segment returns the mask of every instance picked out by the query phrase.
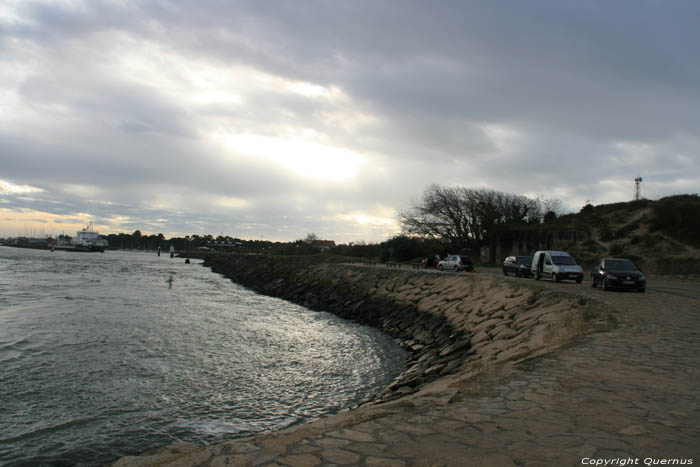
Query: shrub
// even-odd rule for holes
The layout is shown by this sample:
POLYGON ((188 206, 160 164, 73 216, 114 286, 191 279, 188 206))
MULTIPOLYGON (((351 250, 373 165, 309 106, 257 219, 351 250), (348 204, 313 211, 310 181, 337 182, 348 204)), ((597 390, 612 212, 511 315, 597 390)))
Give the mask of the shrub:
POLYGON ((594 206, 590 203, 587 203, 580 211, 581 214, 588 215, 592 214, 594 210, 594 206))
POLYGON ((652 222, 652 228, 655 230, 660 230, 677 240, 689 243, 700 248, 700 217, 698 214, 700 211, 700 197, 696 194, 694 195, 680 195, 663 198, 656 202, 652 207, 654 218, 652 222))
POLYGON ((639 222, 633 222, 626 225, 615 231, 614 236, 617 240, 618 239, 628 236, 631 233, 641 228, 639 222))
POLYGON ((601 241, 607 242, 616 239, 612 229, 607 221, 603 221, 599 226, 599 237, 601 241))

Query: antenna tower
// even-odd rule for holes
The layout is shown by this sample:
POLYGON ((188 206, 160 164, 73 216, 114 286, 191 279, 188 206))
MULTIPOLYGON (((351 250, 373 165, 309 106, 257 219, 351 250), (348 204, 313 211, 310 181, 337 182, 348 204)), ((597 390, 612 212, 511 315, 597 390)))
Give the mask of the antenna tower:
POLYGON ((639 176, 634 179, 635 183, 634 197, 633 200, 638 202, 641 198, 640 184, 643 180, 641 176, 639 176))

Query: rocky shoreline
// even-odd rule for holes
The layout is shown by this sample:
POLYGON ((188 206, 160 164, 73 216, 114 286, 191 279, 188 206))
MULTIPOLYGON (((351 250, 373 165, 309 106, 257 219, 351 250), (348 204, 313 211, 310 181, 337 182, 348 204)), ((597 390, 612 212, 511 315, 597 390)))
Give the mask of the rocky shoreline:
POLYGON ((492 276, 482 277, 477 274, 427 274, 421 271, 375 268, 346 264, 316 263, 295 258, 257 257, 238 255, 213 255, 206 258, 205 265, 235 282, 262 294, 278 297, 304 306, 310 309, 326 311, 350 320, 375 327, 395 338, 408 353, 407 368, 376 400, 380 402, 410 394, 441 377, 457 373, 466 368, 475 371, 482 367, 501 362, 533 356, 569 341, 581 333, 586 325, 597 318, 585 300, 576 301, 555 293, 521 287, 492 276))
MULTIPOLYGON (((610 314, 597 302, 594 306, 586 299, 517 283, 495 276, 462 273, 433 274, 417 271, 320 262, 312 259, 239 255, 211 255, 206 258, 205 265, 235 282, 262 294, 279 297, 315 310, 331 312, 343 318, 373 326, 394 337, 407 352, 406 371, 368 405, 351 411, 350 417, 362 417, 364 412, 371 413, 374 407, 381 408, 445 389, 507 362, 515 362, 546 353, 591 330, 611 327, 610 314)), ((185 450, 169 448, 146 457, 124 458, 115 465, 153 465, 173 456, 177 458, 197 450, 189 445, 185 450)), ((339 414, 322 423, 334 424, 348 415, 339 414)), ((304 424, 288 430, 305 430, 304 424)))

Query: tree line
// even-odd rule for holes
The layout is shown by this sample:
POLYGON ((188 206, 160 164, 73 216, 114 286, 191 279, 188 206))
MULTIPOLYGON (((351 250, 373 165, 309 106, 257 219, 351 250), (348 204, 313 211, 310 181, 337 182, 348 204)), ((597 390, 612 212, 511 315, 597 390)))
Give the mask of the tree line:
POLYGON ((109 248, 114 249, 139 250, 155 250, 160 249, 166 252, 172 245, 176 251, 191 251, 215 247, 218 245, 222 248, 245 247, 254 247, 258 249, 262 249, 272 244, 272 242, 266 242, 259 240, 244 240, 228 236, 200 235, 196 234, 179 237, 166 238, 163 233, 144 235, 139 229, 131 233, 123 233, 102 235, 109 243, 109 248))
MULTIPOLYGON (((561 212, 561 204, 558 200, 534 198, 487 189, 430 185, 408 209, 398 212, 398 219, 402 230, 401 234, 376 244, 361 242, 335 246, 333 253, 339 255, 385 261, 406 261, 436 254, 460 253, 466 251, 476 254, 482 246, 490 246, 493 254, 500 238, 510 229, 549 222, 556 219, 561 212)), ((192 251, 206 249, 264 251, 275 254, 319 254, 319 250, 313 247, 314 233, 292 242, 275 242, 260 240, 245 240, 228 236, 194 235, 167 239, 162 233, 146 235, 137 230, 130 234, 124 233, 106 235, 110 248, 120 249, 155 250, 159 248, 166 252, 172 245, 176 251, 192 251)))
POLYGON ((493 263, 498 243, 511 231, 554 221, 562 214, 561 201, 552 199, 534 198, 487 189, 472 189, 464 187, 450 187, 430 185, 409 208, 398 213, 398 219, 402 230, 401 234, 377 244, 358 244, 337 247, 334 252, 347 256, 379 259, 383 261, 407 261, 429 256, 465 253, 476 257, 482 247, 489 246, 489 261, 493 263))
MULTIPOLYGON (((224 235, 214 236, 210 234, 202 235, 194 234, 181 237, 166 238, 163 233, 144 235, 139 229, 131 233, 125 233, 100 235, 108 241, 110 249, 139 250, 147 250, 154 251, 159 248, 163 251, 169 251, 171 245, 177 252, 188 252, 212 250, 223 251, 236 251, 263 252, 288 255, 299 254, 315 254, 321 252, 311 244, 313 243, 308 239, 299 239, 292 242, 283 242, 260 240, 247 240, 224 235)), ((315 239, 315 234, 308 234, 315 239)))
POLYGON ((422 195, 409 209, 399 212, 398 216, 403 232, 406 236, 432 240, 448 248, 454 253, 466 250, 476 251, 483 246, 489 246, 493 255, 500 238, 508 230, 530 224, 538 224, 556 219, 561 208, 560 200, 534 198, 487 189, 474 189, 463 187, 450 187, 431 185, 424 191, 422 195))

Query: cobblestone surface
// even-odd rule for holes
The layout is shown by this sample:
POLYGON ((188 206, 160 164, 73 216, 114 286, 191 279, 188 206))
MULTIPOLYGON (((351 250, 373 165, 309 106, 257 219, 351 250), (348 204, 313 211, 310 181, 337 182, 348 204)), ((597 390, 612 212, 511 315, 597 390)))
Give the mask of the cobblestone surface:
POLYGON ((117 465, 217 466, 221 465, 262 466, 360 465, 365 466, 580 466, 584 458, 614 459, 619 458, 657 459, 700 459, 700 282, 650 281, 647 294, 602 291, 585 285, 537 283, 536 287, 559 288, 599 299, 615 307, 621 325, 612 331, 589 335, 549 354, 512 365, 498 365, 478 377, 458 375, 411 396, 390 403, 367 406, 282 431, 199 449, 188 447, 144 462, 144 458, 124 458, 117 465))

